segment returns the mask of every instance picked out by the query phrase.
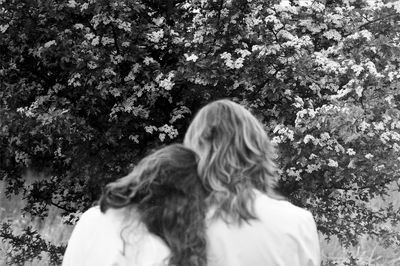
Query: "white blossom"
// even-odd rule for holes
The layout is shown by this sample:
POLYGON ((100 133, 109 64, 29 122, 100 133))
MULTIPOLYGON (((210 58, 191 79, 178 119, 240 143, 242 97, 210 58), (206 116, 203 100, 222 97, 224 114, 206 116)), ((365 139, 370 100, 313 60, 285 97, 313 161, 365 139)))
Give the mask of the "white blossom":
POLYGON ((0 31, 1 33, 5 33, 9 27, 9 24, 3 24, 5 25, 0 25, 0 31))
POLYGON ((87 64, 90 69, 94 69, 98 67, 98 66, 95 62, 91 61, 90 60, 87 64))
POLYGON ((352 156, 356 154, 356 153, 352 148, 348 148, 346 152, 348 155, 352 156))
POLYGON ((162 74, 159 74, 156 78, 156 80, 159 85, 159 86, 168 91, 172 89, 175 84, 172 80, 173 79, 175 75, 174 72, 170 72, 166 77, 162 74))
POLYGON ((384 128, 385 130, 383 122, 373 122, 373 127, 374 125, 375 130, 382 130, 383 132, 384 128))
POLYGON ((325 133, 321 133, 320 136, 320 137, 322 141, 326 141, 326 140, 330 139, 330 136, 328 132, 323 132, 325 133))
POLYGON ((105 47, 106 45, 114 43, 114 39, 112 38, 106 37, 102 37, 101 42, 105 47))
POLYGON ((133 140, 135 143, 139 143, 139 138, 138 140, 139 136, 140 135, 131 135, 127 138, 129 138, 129 140, 133 140))
POLYGON ((368 70, 370 74, 371 75, 375 77, 382 78, 383 76, 382 74, 378 73, 378 72, 375 65, 372 61, 367 61, 369 62, 365 63, 365 66, 368 70))
POLYGON ((83 3, 80 9, 81 13, 82 12, 87 9, 88 9, 88 5, 90 4, 87 3, 83 3))
POLYGON ((148 40, 155 43, 159 43, 160 41, 164 36, 164 30, 162 29, 157 30, 159 31, 154 31, 148 34, 147 35, 148 40))
POLYGON ((303 170, 301 169, 297 169, 293 167, 290 168, 286 170, 286 171, 288 175, 288 176, 295 177, 295 180, 298 181, 302 179, 300 175, 301 174, 303 170))
POLYGON ((364 69, 363 66, 355 64, 351 66, 351 68, 354 72, 356 76, 359 76, 364 69))
POLYGON ((338 162, 332 159, 328 159, 328 166, 333 167, 338 167, 338 162))
POLYGON ((295 103, 292 104, 297 108, 302 108, 304 106, 304 102, 303 99, 298 96, 296 96, 294 100, 295 100, 295 103))
POLYGON ((159 17, 157 18, 153 18, 152 20, 153 22, 156 26, 160 26, 165 22, 165 18, 163 17, 159 17))
POLYGON ((310 153, 309 159, 312 160, 316 158, 318 158, 318 156, 313 153, 311 155, 310 153))
POLYGON ((237 69, 241 68, 242 66, 243 68, 243 64, 244 58, 238 58, 238 59, 234 61, 234 65, 233 67, 237 69))
POLYGON ((80 73, 77 73, 73 74, 71 78, 68 81, 68 85, 73 85, 71 86, 75 87, 81 86, 81 84, 79 80, 81 78, 81 74, 80 73))
POLYGON ((121 46, 124 47, 129 47, 130 43, 129 41, 124 41, 126 42, 122 42, 121 46))
POLYGON ((360 97, 362 97, 362 94, 364 90, 364 88, 360 86, 358 86, 355 88, 356 94, 360 97))
POLYGON ((303 140, 305 144, 309 143, 311 139, 311 141, 315 140, 315 138, 311 135, 307 134, 304 138, 303 140))
POLYGON ((186 59, 186 61, 191 61, 196 62, 198 60, 198 56, 194 54, 192 54, 189 56, 188 54, 184 54, 184 55, 186 59))
POLYGON ((151 125, 149 126, 145 126, 145 131, 150 134, 153 134, 154 131, 158 131, 157 127, 151 125))
POLYGON ((84 27, 84 25, 80 23, 78 23, 74 25, 74 28, 77 29, 83 29, 84 27))
POLYGON ((151 63, 155 63, 156 61, 151 57, 146 56, 144 59, 143 63, 146 65, 150 65, 151 63))
POLYGON ((164 126, 158 128, 159 133, 160 132, 163 132, 168 135, 169 138, 172 139, 176 138, 178 136, 178 132, 177 129, 174 128, 174 126, 165 124, 166 125, 162 125, 164 126))
POLYGON ((93 46, 97 46, 99 44, 99 40, 100 40, 99 36, 96 36, 91 42, 91 43, 93 46))
POLYGON ((271 141, 272 143, 276 145, 282 143, 282 137, 280 136, 274 136, 271 141))
POLYGON ((44 44, 44 47, 47 48, 48 48, 53 45, 56 45, 56 41, 54 40, 50 41, 49 41, 44 44))
POLYGON ((390 134, 389 132, 385 132, 381 134, 380 137, 381 142, 385 144, 389 141, 390 141, 390 134))
POLYGON ((166 135, 165 133, 160 133, 159 136, 160 141, 163 142, 164 142, 166 135))
POLYGON ((117 22, 117 26, 118 28, 123 30, 127 32, 131 32, 131 28, 132 26, 130 22, 119 20, 121 19, 117 19, 116 22, 117 22))
POLYGON ((311 173, 315 171, 319 170, 321 165, 319 163, 317 164, 308 164, 306 170, 307 173, 311 173))
POLYGON ((370 153, 369 153, 365 155, 365 158, 368 159, 372 159, 374 156, 370 153))
POLYGON ((75 0, 69 0, 67 6, 71 8, 75 8, 78 4, 75 0))
POLYGON ((370 125, 370 124, 365 121, 362 121, 359 126, 359 127, 363 133, 368 127, 369 129, 370 125))

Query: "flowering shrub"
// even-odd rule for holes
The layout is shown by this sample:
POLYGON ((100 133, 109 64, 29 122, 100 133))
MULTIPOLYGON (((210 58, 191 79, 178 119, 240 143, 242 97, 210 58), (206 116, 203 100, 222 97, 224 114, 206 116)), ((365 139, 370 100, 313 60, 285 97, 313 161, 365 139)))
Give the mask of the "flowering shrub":
MULTIPOLYGON (((85 210, 97 199, 104 184, 125 174, 149 150, 158 146, 181 140, 193 114, 204 104, 219 98, 230 98, 248 107, 262 120, 274 143, 278 144, 281 167, 281 190, 293 202, 312 211, 316 218, 319 230, 325 237, 338 236, 343 245, 356 244, 360 234, 383 236, 388 245, 400 243, 400 236, 381 223, 398 223, 400 213, 391 204, 377 211, 366 206, 374 196, 387 194, 388 186, 399 179, 400 150, 399 69, 400 42, 399 27, 400 5, 398 1, 372 0, 335 0, 331 1, 213 0, 147 1, 105 0, 32 1, 0 0, 0 122, 0 178, 8 181, 7 193, 22 193, 27 200, 25 211, 40 217, 46 216, 48 206, 53 205, 63 210, 66 224, 76 221, 75 214, 85 210), (49 178, 25 187, 21 177, 26 168, 48 173, 49 178)), ((27 243, 13 241, 14 245, 29 245, 29 238, 34 240, 36 250, 24 254, 9 252, 11 262, 31 260, 42 251, 50 252, 54 263, 61 259, 62 249, 45 242, 30 228, 26 232, 35 238, 19 236, 27 243)), ((13 239, 12 230, 4 224, 0 237, 13 239)))

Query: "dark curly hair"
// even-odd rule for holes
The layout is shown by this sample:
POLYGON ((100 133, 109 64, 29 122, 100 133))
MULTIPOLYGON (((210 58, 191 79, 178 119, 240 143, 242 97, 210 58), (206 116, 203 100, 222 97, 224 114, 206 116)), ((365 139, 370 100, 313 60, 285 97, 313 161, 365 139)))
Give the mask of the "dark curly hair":
POLYGON ((147 227, 149 231, 163 239, 170 249, 171 253, 169 260, 169 265, 178 266, 203 266, 207 265, 206 252, 206 245, 205 222, 206 210, 205 199, 207 194, 197 174, 197 155, 190 149, 178 144, 174 144, 165 147, 142 159, 130 174, 106 186, 100 201, 100 208, 103 213, 110 208, 116 209, 133 206, 139 213, 142 221, 147 227))

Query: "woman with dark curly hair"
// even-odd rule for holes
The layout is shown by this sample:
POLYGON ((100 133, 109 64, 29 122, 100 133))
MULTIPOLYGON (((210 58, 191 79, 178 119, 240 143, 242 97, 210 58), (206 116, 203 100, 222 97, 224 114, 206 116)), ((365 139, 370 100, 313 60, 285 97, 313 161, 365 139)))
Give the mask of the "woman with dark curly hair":
POLYGON ((183 266, 206 266, 205 205, 206 192, 197 175, 197 156, 193 151, 179 144, 175 144, 161 149, 141 160, 130 174, 114 182, 107 185, 101 198, 99 206, 93 207, 84 213, 75 228, 69 241, 63 262, 64 266, 75 265, 123 265, 152 266, 166 265, 183 266))

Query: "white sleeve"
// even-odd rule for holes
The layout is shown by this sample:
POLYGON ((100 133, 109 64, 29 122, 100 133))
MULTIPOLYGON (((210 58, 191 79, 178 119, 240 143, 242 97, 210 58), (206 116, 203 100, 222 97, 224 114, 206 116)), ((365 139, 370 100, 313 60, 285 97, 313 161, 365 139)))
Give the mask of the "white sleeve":
POLYGON ((305 220, 302 226, 302 238, 303 254, 302 259, 303 261, 301 265, 312 266, 319 266, 321 263, 319 238, 317 230, 316 224, 311 213, 307 211, 305 216, 305 220))
POLYGON ((62 266, 128 266, 132 265, 149 266, 162 266, 167 265, 168 257, 170 253, 168 248, 162 240, 146 231, 143 225, 137 227, 133 226, 130 232, 126 231, 124 237, 120 234, 125 230, 121 223, 124 218, 121 210, 108 210, 106 214, 101 213, 99 207, 93 207, 83 214, 74 229, 70 238, 64 257, 62 266), (124 248, 124 242, 123 237, 125 240, 125 253, 123 252, 124 248))
POLYGON ((62 266, 70 266, 77 265, 81 264, 84 260, 85 250, 90 243, 89 242, 92 236, 92 229, 96 219, 96 213, 93 208, 83 213, 76 225, 70 237, 64 256, 62 266))
POLYGON ((118 224, 110 222, 110 220, 105 214, 101 213, 100 208, 97 206, 91 208, 82 215, 75 227, 69 240, 63 261, 63 266, 89 266, 94 265, 99 266, 104 265, 111 266, 122 249, 122 242, 120 237, 118 224))

